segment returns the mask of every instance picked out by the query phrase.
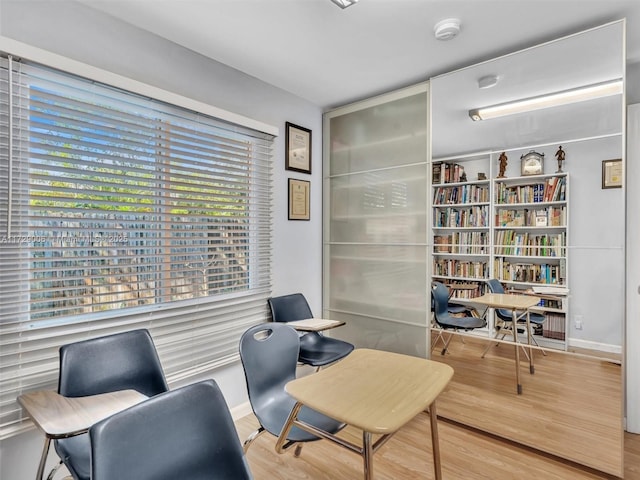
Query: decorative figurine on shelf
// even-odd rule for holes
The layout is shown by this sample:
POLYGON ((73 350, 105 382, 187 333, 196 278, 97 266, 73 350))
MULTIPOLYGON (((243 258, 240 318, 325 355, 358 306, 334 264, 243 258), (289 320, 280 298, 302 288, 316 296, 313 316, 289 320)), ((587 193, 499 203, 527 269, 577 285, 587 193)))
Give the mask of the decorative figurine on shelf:
POLYGON ((499 174, 497 178, 505 178, 505 173, 507 165, 508 158, 506 154, 506 152, 502 152, 500 156, 499 157, 499 174))
POLYGON ((557 159, 558 163, 558 169, 556 173, 562 173, 562 164, 565 160, 565 152, 562 148, 562 146, 559 146, 559 148, 555 155, 557 159))
POLYGON ((460 173, 460 179, 459 177, 460 182, 467 182, 467 175, 462 166, 461 165, 459 169, 460 173))
POLYGON ((479 172, 477 178, 479 181, 488 179, 487 178, 486 175, 484 172, 479 172))

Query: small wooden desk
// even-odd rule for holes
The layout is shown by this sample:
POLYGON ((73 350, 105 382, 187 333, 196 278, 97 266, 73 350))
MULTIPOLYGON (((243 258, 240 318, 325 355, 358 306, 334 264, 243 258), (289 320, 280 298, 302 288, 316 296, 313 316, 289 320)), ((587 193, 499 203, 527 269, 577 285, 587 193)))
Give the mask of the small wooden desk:
MULTIPOLYGON (((517 312, 519 310, 525 312, 528 344, 530 347, 530 308, 538 304, 539 300, 538 298, 526 295, 516 294, 489 293, 472 299, 473 303, 484 305, 490 308, 494 308, 507 309, 512 311, 512 328, 515 352, 516 376, 517 393, 522 394, 522 387, 520 379, 519 343, 517 337, 517 322, 519 318, 517 312)), ((534 374, 533 355, 533 351, 529 349, 530 374, 534 374)))
POLYGON ((311 318, 295 321, 287 322, 287 326, 288 325, 299 331, 316 332, 330 329, 345 325, 344 321, 316 318, 311 318))
POLYGON ((53 391, 48 390, 27 393, 20 395, 17 400, 29 415, 35 424, 45 434, 45 442, 36 478, 42 480, 51 439, 65 438, 86 433, 91 426, 99 421, 140 402, 148 398, 135 390, 126 390, 85 397, 64 397, 53 391))
POLYGON ((276 450, 281 454, 289 432, 294 425, 318 436, 335 442, 344 447, 363 456, 364 464, 364 479, 369 480, 373 478, 373 455, 391 436, 416 415, 428 408, 430 416, 434 467, 436 479, 441 479, 441 473, 435 400, 449 382, 454 370, 447 364, 400 354, 368 349, 356 349, 341 361, 315 373, 289 382, 285 388, 297 401, 277 441, 276 450), (297 419, 298 412, 303 405, 364 431, 362 447, 318 429, 297 419), (374 444, 371 437, 375 434, 381 435, 374 444))

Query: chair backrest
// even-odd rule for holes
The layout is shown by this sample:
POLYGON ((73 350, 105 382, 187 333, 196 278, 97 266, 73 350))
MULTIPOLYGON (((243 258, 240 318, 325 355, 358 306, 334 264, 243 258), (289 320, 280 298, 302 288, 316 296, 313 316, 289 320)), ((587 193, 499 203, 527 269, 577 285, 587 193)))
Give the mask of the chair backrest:
POLYGON ((442 283, 433 281, 432 284, 432 289, 431 291, 434 315, 437 324, 442 324, 449 316, 448 308, 449 292, 448 288, 442 283))
POLYGON ((62 346, 60 350, 60 367, 58 391, 61 395, 72 397, 92 395, 127 389, 134 389, 149 397, 167 391, 168 387, 152 338, 147 330, 140 329, 77 342, 62 346))
POLYGON ((178 479, 201 480, 243 480, 252 478, 229 409, 217 384, 212 380, 207 380, 161 394, 106 419, 91 427, 89 433, 91 441, 91 480, 173 480, 178 479))
MULTIPOLYGON (((500 281, 496 279, 488 279, 486 282, 490 292, 498 294, 504 294, 505 292, 504 288, 500 281)), ((505 321, 512 321, 512 311, 505 309, 496 309, 495 311, 499 318, 505 321)))
POLYGON ((273 322, 287 322, 311 318, 313 318, 313 315, 306 299, 302 293, 295 293, 287 295, 275 297, 271 297, 268 301, 272 315, 273 322))
MULTIPOLYGON (((273 419, 263 417, 263 406, 268 405, 286 396, 285 387, 286 383, 296 378, 296 370, 299 352, 299 340, 298 333, 292 328, 284 324, 272 323, 265 323, 249 328, 241 337, 239 347, 240 355, 245 373, 248 395, 254 413, 262 425, 269 430, 268 426, 274 424, 273 419)), ((291 408, 295 402, 291 399, 291 408)), ((280 432, 271 432, 278 436, 280 432)))

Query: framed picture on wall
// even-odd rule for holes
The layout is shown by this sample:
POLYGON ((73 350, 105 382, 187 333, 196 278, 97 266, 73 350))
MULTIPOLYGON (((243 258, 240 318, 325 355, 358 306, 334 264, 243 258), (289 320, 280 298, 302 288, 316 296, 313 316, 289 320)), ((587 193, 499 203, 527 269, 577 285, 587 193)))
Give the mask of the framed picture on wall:
POLYGON ((310 220, 310 181, 299 180, 290 178, 288 180, 288 197, 289 201, 288 216, 288 220, 310 220))
POLYGON ((312 134, 311 130, 305 128, 286 121, 285 140, 286 147, 285 149, 286 159, 285 168, 288 170, 311 174, 312 165, 311 156, 312 134))
POLYGON ((622 188, 622 159, 614 159, 610 160, 602 160, 602 189, 613 188, 622 188))

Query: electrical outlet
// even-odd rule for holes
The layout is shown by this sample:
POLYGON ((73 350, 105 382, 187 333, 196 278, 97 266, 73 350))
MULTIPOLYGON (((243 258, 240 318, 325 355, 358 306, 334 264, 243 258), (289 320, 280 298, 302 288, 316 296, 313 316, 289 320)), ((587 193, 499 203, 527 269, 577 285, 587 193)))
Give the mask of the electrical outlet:
POLYGON ((575 329, 580 330, 583 328, 583 316, 581 315, 574 315, 574 325, 575 329))

